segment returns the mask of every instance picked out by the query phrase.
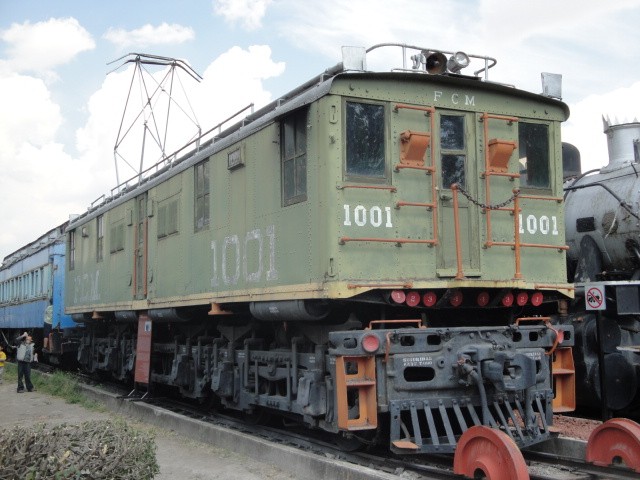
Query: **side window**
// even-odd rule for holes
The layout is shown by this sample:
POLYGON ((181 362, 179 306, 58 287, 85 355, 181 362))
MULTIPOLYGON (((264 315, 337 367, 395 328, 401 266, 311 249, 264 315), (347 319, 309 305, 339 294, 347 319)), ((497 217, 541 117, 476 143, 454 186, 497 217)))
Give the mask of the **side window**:
POLYGON ((442 180, 442 187, 449 189, 454 182, 465 188, 466 177, 465 173, 466 167, 465 122, 464 116, 445 115, 441 115, 440 120, 440 141, 442 180))
POLYGON ((158 208, 157 239, 161 239, 179 232, 178 225, 178 201, 177 196, 174 196, 160 202, 159 201, 158 208))
POLYGON ((96 261, 100 263, 103 259, 104 241, 104 217, 105 216, 101 215, 96 218, 97 236, 96 252, 97 251, 96 257, 96 261))
POLYGON ((291 205, 307 200, 307 109, 303 109, 290 115, 283 120, 281 126, 281 150, 282 200, 283 206, 291 205))
POLYGON ((76 243, 75 234, 76 232, 77 231, 73 230, 69 232, 69 270, 74 270, 75 266, 75 257, 76 243))
POLYGON ((386 178, 385 146, 385 114, 383 105, 351 102, 346 102, 346 156, 345 177, 352 180, 379 181, 386 178))
POLYGON ((110 253, 113 254, 124 250, 124 221, 120 220, 113 224, 111 224, 110 231, 110 253))
POLYGON ((209 193, 209 161, 205 161, 195 165, 194 186, 194 231, 197 232, 208 228, 210 222, 209 193))
POLYGON ((544 188, 550 188, 549 143, 548 125, 523 122, 519 122, 519 141, 520 185, 525 187, 544 188))

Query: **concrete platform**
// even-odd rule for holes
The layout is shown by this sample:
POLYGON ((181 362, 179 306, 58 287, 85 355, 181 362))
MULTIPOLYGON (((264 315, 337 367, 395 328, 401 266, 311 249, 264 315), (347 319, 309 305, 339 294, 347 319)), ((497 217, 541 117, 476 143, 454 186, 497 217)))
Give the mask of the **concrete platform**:
POLYGON ((397 480, 399 476, 385 474, 374 470, 306 452, 290 447, 273 443, 196 419, 186 418, 162 408, 142 402, 129 401, 95 388, 86 386, 85 391, 88 397, 100 402, 113 412, 180 434, 190 439, 230 451, 264 465, 281 469, 283 476, 273 476, 269 478, 370 480, 397 480))
POLYGON ((156 436, 157 456, 161 471, 156 480, 182 479, 189 480, 227 479, 232 480, 300 480, 304 479, 387 480, 402 478, 309 453, 286 446, 275 444, 198 420, 185 418, 163 409, 141 402, 127 401, 92 387, 84 387, 88 397, 106 405, 106 411, 98 412, 65 402, 61 399, 37 392, 16 394, 16 385, 5 382, 0 387, 0 396, 2 403, 0 410, 0 428, 9 428, 17 424, 58 423, 79 423, 91 419, 103 419, 118 415, 127 417, 140 429, 147 429, 156 436))

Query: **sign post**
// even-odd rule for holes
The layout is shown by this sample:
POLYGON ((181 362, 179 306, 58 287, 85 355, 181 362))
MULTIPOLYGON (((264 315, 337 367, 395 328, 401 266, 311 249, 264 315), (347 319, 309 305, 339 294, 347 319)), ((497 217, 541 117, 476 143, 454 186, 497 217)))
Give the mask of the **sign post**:
POLYGON ((600 388, 602 407, 602 421, 606 421, 610 418, 607 402, 605 362, 605 357, 602 340, 605 336, 602 327, 602 311, 606 309, 606 305, 605 284, 585 284, 585 305, 587 311, 596 311, 596 325, 598 352, 598 356, 600 383, 600 388))

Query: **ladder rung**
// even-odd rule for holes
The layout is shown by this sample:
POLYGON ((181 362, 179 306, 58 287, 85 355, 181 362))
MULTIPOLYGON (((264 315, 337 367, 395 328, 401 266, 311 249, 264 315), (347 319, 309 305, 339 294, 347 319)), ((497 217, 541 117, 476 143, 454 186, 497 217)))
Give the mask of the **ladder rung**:
POLYGON ((347 379, 346 382, 347 387, 367 386, 371 386, 375 385, 375 381, 374 380, 366 379, 347 379))

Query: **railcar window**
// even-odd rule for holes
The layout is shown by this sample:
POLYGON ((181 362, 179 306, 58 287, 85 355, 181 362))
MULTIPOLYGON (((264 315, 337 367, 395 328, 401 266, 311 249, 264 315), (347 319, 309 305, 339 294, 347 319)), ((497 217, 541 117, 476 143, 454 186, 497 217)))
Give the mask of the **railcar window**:
POLYGON ((122 220, 119 223, 111 225, 110 234, 110 253, 113 254, 118 252, 124 250, 124 225, 122 220))
POLYGON ((176 233, 178 233, 178 200, 176 199, 161 202, 158 207, 158 226, 157 237, 160 239, 176 233))
POLYGON ((195 197, 194 214, 194 228, 196 232, 203 230, 208 228, 210 222, 209 193, 209 161, 205 161, 195 166, 195 178, 194 193, 195 197))
POLYGON ((307 110, 305 109, 296 112, 283 120, 281 133, 282 187, 282 191, 283 205, 285 206, 301 202, 307 200, 307 138, 306 134, 307 126, 307 110))
POLYGON ((521 186, 525 186, 539 188, 550 188, 549 145, 549 139, 548 126, 543 124, 536 124, 524 122, 519 122, 519 142, 520 182, 521 186))
POLYGON ((75 266, 75 244, 76 246, 75 237, 75 230, 71 230, 69 234, 69 270, 74 270, 75 266))
POLYGON ((96 261, 99 262, 103 261, 104 237, 104 217, 105 216, 101 215, 96 218, 97 237, 96 244, 96 261))
POLYGON ((380 105, 351 102, 346 103, 346 177, 364 177, 384 179, 386 175, 385 162, 385 137, 384 133, 385 123, 384 106, 380 105))
POLYGON ((465 171, 466 163, 465 125, 463 116, 441 115, 440 120, 440 146, 441 154, 442 188, 449 188, 452 184, 456 183, 464 187, 466 179, 465 171))

